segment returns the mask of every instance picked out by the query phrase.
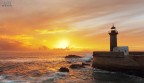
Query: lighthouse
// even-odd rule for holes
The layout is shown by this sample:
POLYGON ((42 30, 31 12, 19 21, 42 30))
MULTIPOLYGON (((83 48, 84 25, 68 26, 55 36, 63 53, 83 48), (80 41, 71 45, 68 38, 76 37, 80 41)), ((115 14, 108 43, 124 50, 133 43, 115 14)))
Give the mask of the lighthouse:
POLYGON ((113 28, 112 26, 111 29, 109 33, 110 37, 110 52, 113 52, 113 50, 116 46, 117 48, 117 39, 118 31, 117 31, 115 26, 113 24, 113 28))

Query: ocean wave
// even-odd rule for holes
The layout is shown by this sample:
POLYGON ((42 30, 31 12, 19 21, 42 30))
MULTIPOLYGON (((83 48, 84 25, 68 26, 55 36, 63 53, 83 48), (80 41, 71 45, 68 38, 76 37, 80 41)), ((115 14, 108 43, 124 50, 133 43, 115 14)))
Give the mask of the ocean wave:
POLYGON ((83 58, 81 58, 79 59, 83 62, 91 62, 93 57, 92 54, 86 54, 86 56, 85 54, 83 58))
POLYGON ((45 74, 39 77, 34 77, 26 76, 28 77, 20 76, 11 75, 10 78, 6 78, 9 76, 5 75, 1 75, 0 78, 0 83, 52 83, 56 80, 58 79, 65 78, 66 75, 67 77, 68 73, 62 72, 54 72, 56 73, 52 73, 49 75, 45 74))

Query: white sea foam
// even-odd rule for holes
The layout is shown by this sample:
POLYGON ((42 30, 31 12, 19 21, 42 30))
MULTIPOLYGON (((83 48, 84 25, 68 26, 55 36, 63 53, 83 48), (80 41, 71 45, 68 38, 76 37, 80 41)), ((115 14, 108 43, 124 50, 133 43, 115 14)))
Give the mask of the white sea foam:
POLYGON ((65 72, 57 72, 56 75, 59 76, 65 76, 69 73, 65 72))
POLYGON ((88 54, 84 55, 84 57, 80 59, 82 62, 90 62, 91 61, 93 57, 92 58, 92 54, 88 54))
POLYGON ((91 62, 93 57, 92 58, 92 54, 85 54, 85 56, 84 54, 82 58, 73 58, 67 59, 66 58, 67 62, 71 63, 84 62, 91 62))

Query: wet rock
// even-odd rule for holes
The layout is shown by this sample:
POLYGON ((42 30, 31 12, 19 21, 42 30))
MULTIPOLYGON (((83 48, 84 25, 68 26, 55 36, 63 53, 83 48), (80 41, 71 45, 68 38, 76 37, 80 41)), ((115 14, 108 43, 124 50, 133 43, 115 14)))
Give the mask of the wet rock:
POLYGON ((90 66, 90 64, 86 63, 82 63, 83 66, 90 66))
POLYGON ((81 56, 73 55, 69 55, 64 58, 83 58, 81 56))
POLYGON ((61 67, 59 70, 59 72, 69 72, 69 69, 65 67, 61 67))
POLYGON ((73 69, 77 69, 84 68, 84 65, 80 64, 74 64, 70 65, 70 68, 73 69))

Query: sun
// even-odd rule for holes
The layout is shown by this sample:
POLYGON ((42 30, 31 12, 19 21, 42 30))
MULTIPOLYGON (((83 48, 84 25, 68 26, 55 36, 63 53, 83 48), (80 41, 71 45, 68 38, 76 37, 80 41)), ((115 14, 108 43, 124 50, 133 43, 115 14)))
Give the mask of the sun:
POLYGON ((67 40, 60 40, 56 46, 56 48, 60 48, 64 49, 68 47, 69 45, 69 41, 67 40))

